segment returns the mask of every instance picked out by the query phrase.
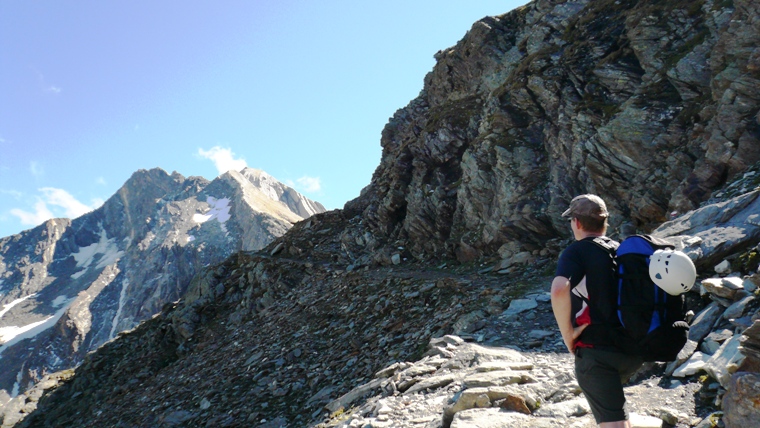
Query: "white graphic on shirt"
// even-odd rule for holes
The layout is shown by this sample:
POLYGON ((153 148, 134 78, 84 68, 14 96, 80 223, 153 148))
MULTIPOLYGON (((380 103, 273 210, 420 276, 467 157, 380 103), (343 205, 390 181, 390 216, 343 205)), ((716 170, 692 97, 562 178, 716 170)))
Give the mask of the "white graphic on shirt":
POLYGON ((575 315, 576 320, 582 319, 584 315, 588 316, 587 312, 588 308, 587 302, 589 298, 588 297, 588 292, 586 284, 586 276, 584 276, 580 282, 572 289, 572 293, 581 299, 582 303, 581 308, 575 315))

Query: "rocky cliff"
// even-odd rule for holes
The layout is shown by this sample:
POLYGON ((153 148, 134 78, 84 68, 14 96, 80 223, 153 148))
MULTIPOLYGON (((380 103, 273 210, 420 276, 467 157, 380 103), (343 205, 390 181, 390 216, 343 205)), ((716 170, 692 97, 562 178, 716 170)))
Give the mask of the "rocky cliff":
MULTIPOLYGON (((367 426, 434 427, 473 424, 475 407, 485 407, 485 420, 498 420, 510 408, 505 426, 587 426, 591 420, 582 407, 546 297, 556 258, 570 235, 558 216, 575 193, 596 192, 608 201, 614 229, 625 223, 666 236, 695 258, 702 278, 714 276, 717 262, 722 276, 751 278, 758 268, 757 175, 760 6, 754 1, 558 1, 538 0, 507 14, 478 21, 456 46, 439 52, 434 70, 426 78, 420 96, 395 114, 382 133, 383 156, 370 184, 342 210, 317 215, 299 223, 261 252, 239 252, 196 275, 183 299, 165 306, 161 314, 100 347, 76 369, 49 375, 37 388, 14 400, 13 412, 3 416, 7 426, 26 416, 21 426, 367 426), (498 388, 517 382, 521 388, 498 388)), ((702 327, 685 359, 714 355, 727 371, 689 374, 681 381, 672 379, 663 365, 642 374, 630 397, 637 410, 653 414, 665 399, 677 407, 658 419, 674 426, 711 426, 724 397, 733 404, 752 391, 751 381, 735 396, 726 379, 738 365, 718 351, 723 346, 735 348, 750 321, 757 321, 757 303, 734 307, 740 285, 725 277, 735 293, 723 297, 723 277, 711 291, 690 294, 691 304, 702 327)))
POLYGON ((720 186, 760 158, 760 67, 758 5, 755 1, 537 0, 508 14, 479 20, 459 43, 436 54, 437 64, 426 78, 420 96, 395 114, 382 132, 382 159, 368 188, 348 208, 361 214, 371 232, 379 236, 408 241, 412 256, 424 260, 436 256, 456 254, 460 260, 473 260, 483 255, 541 248, 548 239, 568 233, 558 215, 574 195, 587 191, 603 195, 612 211, 613 227, 626 220, 645 231, 670 218, 671 212, 684 212, 694 208, 720 186))
POLYGON ((85 355, 124 330, 131 329, 161 310, 162 306, 183 296, 191 278, 205 267, 220 262, 235 251, 259 249, 285 233, 294 223, 324 210, 320 204, 309 200, 260 171, 248 169, 239 172, 231 171, 210 182, 198 177, 186 178, 176 173, 170 175, 159 169, 136 172, 101 208, 74 220, 53 219, 36 228, 0 240, 0 358, 2 362, 0 375, 0 403, 25 390, 48 373, 77 365, 85 355))

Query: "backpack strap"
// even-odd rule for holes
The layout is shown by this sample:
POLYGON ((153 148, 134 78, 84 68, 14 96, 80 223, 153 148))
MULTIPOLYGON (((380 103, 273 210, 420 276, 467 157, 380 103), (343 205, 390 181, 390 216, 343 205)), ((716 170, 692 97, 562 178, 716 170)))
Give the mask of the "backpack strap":
POLYGON ((611 239, 605 236, 598 236, 588 241, 593 243, 607 252, 614 261, 619 244, 611 239))
POLYGON ((656 250, 661 249, 675 249, 675 245, 671 242, 665 239, 649 235, 645 235, 632 235, 645 240, 656 250))

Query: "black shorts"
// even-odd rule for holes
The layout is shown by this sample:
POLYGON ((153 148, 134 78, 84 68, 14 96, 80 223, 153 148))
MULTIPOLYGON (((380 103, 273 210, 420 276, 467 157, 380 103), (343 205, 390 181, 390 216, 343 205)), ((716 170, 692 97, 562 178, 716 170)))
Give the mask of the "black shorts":
POLYGON ((628 355, 623 353, 589 348, 576 348, 575 369, 576 378, 581 389, 584 393, 590 406, 597 424, 607 422, 627 420, 628 416, 624 407, 625 403, 625 398, 623 390, 623 385, 641 366, 643 362, 641 357, 628 355))

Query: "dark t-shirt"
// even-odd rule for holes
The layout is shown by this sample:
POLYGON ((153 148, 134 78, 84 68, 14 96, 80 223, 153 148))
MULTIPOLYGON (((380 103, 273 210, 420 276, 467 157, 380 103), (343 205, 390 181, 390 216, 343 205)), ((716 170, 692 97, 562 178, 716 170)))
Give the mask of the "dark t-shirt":
MULTIPOLYGON (((586 238, 572 244, 565 249, 559 257, 556 275, 569 278, 571 283, 572 322, 574 327, 586 324, 591 324, 581 336, 578 345, 582 347, 604 347, 611 346, 610 340, 607 336, 609 330, 608 325, 617 323, 616 301, 617 297, 615 271, 611 253, 592 242, 594 238, 586 238), (585 277, 585 284, 581 283, 585 277)), ((608 238, 604 239, 616 249, 618 243, 608 238)))

